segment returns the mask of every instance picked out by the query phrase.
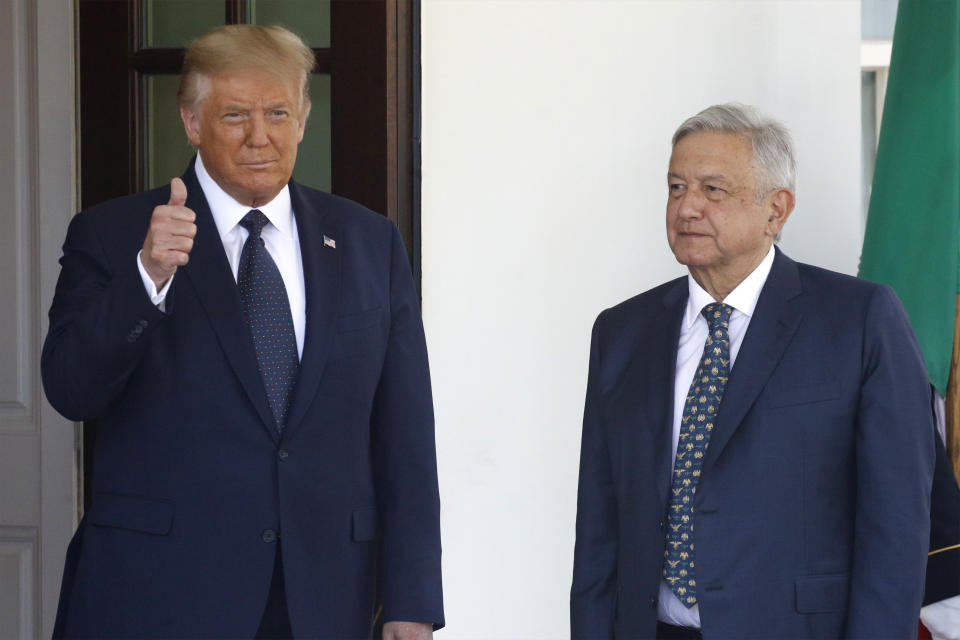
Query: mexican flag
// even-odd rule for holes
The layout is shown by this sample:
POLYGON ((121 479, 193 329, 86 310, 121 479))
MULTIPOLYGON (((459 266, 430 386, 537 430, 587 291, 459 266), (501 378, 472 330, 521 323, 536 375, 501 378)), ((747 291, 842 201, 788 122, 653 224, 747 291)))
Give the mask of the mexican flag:
POLYGON ((859 276, 891 285, 904 303, 924 353, 929 378, 940 394, 945 396, 950 369, 957 298, 960 283, 960 123, 960 0, 900 0, 893 42, 892 54, 859 276))

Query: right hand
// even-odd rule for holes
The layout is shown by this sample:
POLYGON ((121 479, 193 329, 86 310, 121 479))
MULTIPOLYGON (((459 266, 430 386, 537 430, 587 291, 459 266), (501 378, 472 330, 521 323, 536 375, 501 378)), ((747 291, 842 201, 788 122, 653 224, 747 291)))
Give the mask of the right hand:
POLYGON ((174 274, 178 266, 187 264, 197 230, 195 223, 196 215, 194 211, 184 206, 187 196, 186 188, 181 178, 174 178, 170 184, 170 197, 167 204, 154 207, 148 232, 142 249, 141 258, 144 267, 159 291, 174 274))

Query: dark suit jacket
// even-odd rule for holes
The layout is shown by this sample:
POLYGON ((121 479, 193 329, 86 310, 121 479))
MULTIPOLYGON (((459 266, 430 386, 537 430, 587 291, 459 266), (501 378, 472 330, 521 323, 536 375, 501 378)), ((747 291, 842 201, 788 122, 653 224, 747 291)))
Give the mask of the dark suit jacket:
MULTIPOLYGON (((703 464, 694 505, 698 597, 705 638, 915 638, 929 539, 929 502, 934 453, 929 390, 922 357, 900 302, 889 288, 792 261, 778 250, 729 379, 703 464)), ((681 319, 688 295, 687 278, 679 278, 602 312, 594 325, 583 432, 571 614, 573 638, 653 638, 655 630, 671 469, 674 370, 681 319)))
POLYGON ((68 419, 98 421, 92 503, 69 546, 56 632, 69 637, 253 637, 265 607, 277 537, 281 537, 287 601, 296 637, 362 638, 371 635, 376 576, 380 576, 385 619, 443 623, 440 568, 439 507, 431 394, 426 351, 415 288, 399 233, 392 223, 355 203, 290 182, 290 189, 300 240, 306 291, 306 336, 299 375, 283 436, 276 432, 234 279, 212 216, 191 166, 183 177, 198 228, 189 263, 177 271, 162 314, 147 297, 136 263, 154 206, 168 202, 169 187, 100 204, 75 216, 68 231, 42 359, 43 384, 51 404, 68 419), (335 240, 336 248, 323 245, 323 235, 335 240))
POLYGON ((936 464, 931 499, 930 553, 927 564, 926 587, 923 603, 925 605, 958 595, 960 591, 960 489, 946 453, 943 442, 938 433, 936 437, 936 464))

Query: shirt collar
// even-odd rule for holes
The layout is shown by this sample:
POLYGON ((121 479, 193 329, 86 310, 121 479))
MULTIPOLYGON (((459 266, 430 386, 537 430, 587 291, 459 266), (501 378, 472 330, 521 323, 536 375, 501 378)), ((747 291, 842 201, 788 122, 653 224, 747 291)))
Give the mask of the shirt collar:
MULTIPOLYGON (((742 281, 728 295, 723 301, 747 317, 752 317, 761 292, 771 270, 775 254, 775 250, 772 245, 768 252, 759 265, 742 281)), ((684 319, 684 327, 690 328, 701 314, 703 307, 715 301, 712 296, 701 287, 692 276, 688 274, 688 286, 689 294, 684 319)))
MULTIPOLYGON (((196 156, 195 171, 197 178, 211 211, 221 237, 225 236, 235 228, 243 217, 250 211, 251 207, 238 202, 223 190, 209 174, 204 167, 199 151, 196 156)), ((292 208, 288 184, 283 186, 280 192, 269 202, 257 207, 282 234, 289 234, 292 226, 292 208)))

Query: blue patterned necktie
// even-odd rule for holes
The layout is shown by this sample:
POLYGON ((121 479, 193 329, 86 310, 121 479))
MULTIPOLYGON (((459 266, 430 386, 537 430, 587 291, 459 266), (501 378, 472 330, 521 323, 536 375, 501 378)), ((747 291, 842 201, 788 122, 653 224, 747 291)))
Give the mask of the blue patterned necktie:
POLYGON ((278 431, 283 429, 293 387, 296 381, 299 364, 298 351, 290 307, 282 277, 261 236, 261 231, 269 221, 261 211, 254 209, 247 213, 239 224, 249 231, 249 235, 242 248, 237 279, 243 310, 253 339, 260 373, 266 390, 269 403, 278 431))
POLYGON ((693 504, 703 460, 729 373, 730 358, 729 343, 729 321, 733 308, 723 303, 710 303, 701 310, 709 326, 703 354, 685 401, 673 474, 663 574, 672 591, 688 609, 697 604, 695 570, 693 504))

